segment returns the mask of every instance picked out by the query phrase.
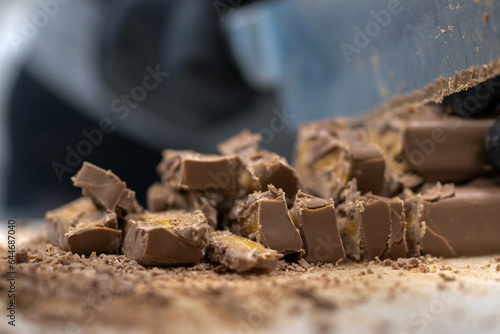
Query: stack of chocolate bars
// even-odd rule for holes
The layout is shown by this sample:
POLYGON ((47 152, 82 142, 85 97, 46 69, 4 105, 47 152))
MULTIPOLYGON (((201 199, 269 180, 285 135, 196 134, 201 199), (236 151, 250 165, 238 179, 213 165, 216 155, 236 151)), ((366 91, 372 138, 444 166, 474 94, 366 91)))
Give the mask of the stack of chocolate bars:
POLYGON ((93 252, 122 253, 145 266, 189 265, 202 261, 219 263, 238 272, 255 269, 274 270, 283 257, 289 261, 305 260, 310 263, 339 263, 347 258, 356 261, 417 256, 428 254, 447 257, 500 253, 500 183, 496 178, 500 173, 483 159, 483 140, 497 121, 494 117, 477 119, 460 118, 451 114, 446 106, 423 106, 367 117, 363 120, 327 120, 303 124, 300 128, 294 154, 294 169, 283 157, 259 148, 260 136, 245 130, 218 146, 219 155, 209 155, 188 151, 165 150, 157 171, 161 181, 150 186, 147 195, 147 211, 135 201, 135 193, 111 172, 86 163, 73 179, 74 185, 81 188, 83 197, 45 214, 50 227, 50 241, 64 250, 87 255, 93 252))

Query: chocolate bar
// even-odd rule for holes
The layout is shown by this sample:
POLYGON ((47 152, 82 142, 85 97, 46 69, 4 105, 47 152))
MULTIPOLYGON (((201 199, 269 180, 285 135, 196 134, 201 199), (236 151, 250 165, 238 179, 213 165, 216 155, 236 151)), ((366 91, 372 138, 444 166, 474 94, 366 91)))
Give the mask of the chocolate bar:
POLYGON ((122 232, 117 229, 117 218, 115 213, 107 211, 97 208, 91 199, 87 197, 82 197, 67 204, 59 208, 47 212, 45 218, 48 223, 49 231, 49 240, 55 245, 59 247, 63 250, 72 252, 78 254, 89 255, 93 252, 100 253, 115 253, 119 251, 122 232))
POLYGON ((126 223, 124 229, 124 237, 122 249, 123 254, 132 259, 145 266, 160 266, 194 264, 201 260, 205 253, 205 249, 208 243, 208 237, 211 229, 205 217, 201 211, 189 212, 178 210, 155 213, 132 214, 125 217, 126 223))
POLYGON ((388 198, 380 196, 376 196, 368 194, 360 197, 354 202, 349 202, 339 206, 338 212, 339 216, 339 225, 344 246, 347 255, 356 260, 370 260, 377 257, 381 259, 386 258, 396 259, 400 257, 406 257, 408 253, 406 241, 406 225, 403 200, 396 198, 388 198))
POLYGON ((416 118, 409 121, 406 125, 403 137, 403 146, 402 155, 407 163, 420 175, 427 181, 456 182, 465 182, 482 175, 489 175, 492 171, 491 167, 485 164, 483 157, 483 140, 497 121, 496 119, 464 119, 453 116, 444 116, 432 118, 416 118))
POLYGON ((296 172, 288 163, 286 159, 274 153, 257 148, 262 138, 259 134, 252 134, 247 130, 243 130, 242 132, 222 143, 217 147, 222 154, 229 155, 237 155, 243 163, 244 167, 240 180, 241 185, 250 193, 257 191, 266 191, 269 183, 283 190, 287 200, 287 204, 291 206, 299 187, 299 180, 296 172))
POLYGON ((148 209, 153 212, 159 212, 173 209, 193 211, 196 210, 201 210, 206 217, 209 224, 213 229, 217 228, 218 213, 216 208, 217 204, 216 200, 208 197, 200 191, 185 191, 176 189, 167 184, 155 183, 149 187, 147 193, 147 201, 148 209))
POLYGON ((320 122, 303 124, 300 129, 297 144, 295 150, 295 167, 306 190, 311 193, 320 197, 338 199, 341 191, 350 179, 357 179, 358 187, 362 193, 371 192, 378 195, 384 190, 385 180, 384 174, 385 170, 385 160, 378 146, 367 143, 366 133, 361 129, 351 129, 345 124, 331 120, 326 120, 320 122))
POLYGON ((273 250, 266 248, 261 244, 233 234, 228 231, 217 231, 210 234, 208 252, 208 257, 211 261, 222 264, 235 271, 241 273, 253 269, 260 269, 270 271, 274 270, 278 266, 278 260, 284 256, 273 250))
POLYGON ((290 212, 293 221, 300 230, 303 239, 305 252, 305 259, 310 263, 336 263, 345 259, 345 253, 339 232, 333 200, 326 200, 298 191, 294 205, 290 212))
POLYGON ((192 151, 163 150, 163 161, 158 165, 157 170, 158 174, 161 175, 162 182, 170 184, 174 188, 186 190, 198 190, 210 193, 222 193, 226 195, 236 195, 239 189, 238 180, 240 174, 241 162, 237 156, 228 156, 208 155, 196 153, 192 151))
POLYGON ((135 192, 125 187, 126 183, 109 170, 105 170, 90 163, 84 162, 82 167, 72 179, 74 186, 82 188, 82 195, 90 197, 98 207, 102 208, 109 211, 115 211, 116 207, 120 207, 120 213, 124 215, 130 213, 134 213, 142 211, 142 207, 138 203, 135 196, 135 192))
POLYGON ((300 251, 302 248, 302 241, 298 230, 294 225, 289 214, 284 193, 281 189, 276 189, 273 185, 269 185, 267 192, 256 192, 248 196, 247 200, 243 202, 239 202, 233 211, 233 215, 238 220, 234 227, 242 236, 247 237, 281 253, 286 254, 300 251))
POLYGON ((431 254, 435 256, 451 257, 460 256, 476 256, 496 253, 500 253, 500 184, 494 180, 480 179, 466 185, 453 187, 453 185, 442 186, 439 184, 424 191, 422 195, 422 212, 418 218, 421 222, 425 222, 425 230, 421 239, 422 249, 422 254, 431 254))

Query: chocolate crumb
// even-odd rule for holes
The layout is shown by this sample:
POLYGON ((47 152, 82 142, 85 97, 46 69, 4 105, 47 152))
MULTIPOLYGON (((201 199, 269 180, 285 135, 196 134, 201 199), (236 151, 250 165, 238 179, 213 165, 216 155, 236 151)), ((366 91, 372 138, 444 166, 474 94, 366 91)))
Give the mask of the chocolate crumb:
POLYGON ((500 271, 500 264, 496 266, 496 271, 500 271))
POLYGON ((29 255, 26 249, 22 249, 18 251, 16 251, 15 256, 15 262, 18 264, 22 263, 26 263, 30 261, 29 255))
POLYGON ((393 262, 393 261, 389 259, 385 259, 382 263, 383 266, 392 266, 393 262))
POLYGON ((439 275, 445 282, 449 282, 457 280, 456 279, 456 277, 452 275, 444 273, 439 273, 439 275))
POLYGON ((368 269, 367 270, 367 274, 374 274, 374 271, 370 268, 368 269))
POLYGON ((445 29, 441 29, 441 33, 444 34, 446 34, 447 31, 445 29))

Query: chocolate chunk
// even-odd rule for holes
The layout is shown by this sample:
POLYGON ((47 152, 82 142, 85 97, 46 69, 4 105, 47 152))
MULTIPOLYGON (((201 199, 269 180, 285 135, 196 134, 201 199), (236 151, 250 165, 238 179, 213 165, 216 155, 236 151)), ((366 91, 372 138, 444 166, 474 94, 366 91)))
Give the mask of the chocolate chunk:
POLYGON ((337 223, 333 200, 327 200, 312 196, 302 192, 298 192, 295 202, 290 214, 295 223, 299 226, 304 243, 306 261, 310 263, 335 263, 345 259, 345 254, 337 223))
POLYGON ((143 209, 139 204, 137 201, 135 192, 127 188, 123 193, 117 205, 117 209, 118 208, 120 212, 120 216, 123 217, 128 214, 133 213, 139 213, 143 211, 143 209))
POLYGON ((217 231, 210 234, 209 240, 208 257, 211 261, 220 263, 238 272, 244 272, 253 269, 261 269, 271 271, 277 267, 279 261, 283 256, 274 250, 269 249, 258 243, 245 238, 234 235, 227 231, 217 231))
POLYGON ((87 162, 84 162, 82 167, 72 179, 74 186, 82 188, 82 194, 85 196, 90 196, 97 206, 105 209, 109 211, 114 211, 126 189, 126 183, 121 181, 118 177, 109 170, 107 171, 87 162))
POLYGON ((422 253, 445 257, 460 256, 476 256, 496 253, 500 252, 500 184, 490 181, 483 180, 466 185, 455 187, 454 195, 435 199, 431 201, 423 200, 423 214, 421 218, 425 223, 425 233, 422 239, 422 253))
POLYGON ((403 194, 406 217, 406 237, 408 248, 408 255, 411 257, 417 257, 421 255, 421 249, 422 239, 425 232, 425 223, 422 219, 423 213, 423 200, 421 194, 415 194, 408 190, 403 194))
POLYGON ((267 247, 285 254, 301 251, 302 243, 298 230, 294 225, 289 214, 284 194, 282 190, 270 185, 267 192, 256 192, 250 195, 246 201, 239 203, 232 214, 237 218, 239 231, 242 235, 260 243, 267 247))
POLYGON ((356 178, 359 190, 363 193, 370 192, 379 194, 383 191, 385 183, 385 160, 380 150, 377 146, 368 143, 365 132, 361 129, 350 129, 344 124, 329 120, 313 123, 306 123, 300 128, 295 153, 295 166, 302 182, 307 191, 323 198, 331 198, 338 199, 341 191, 351 179, 356 178))
POLYGON ((406 162, 427 181, 454 182, 465 182, 481 175, 486 175, 491 172, 491 167, 486 165, 483 159, 483 140, 497 121, 493 119, 463 119, 453 116, 444 116, 442 117, 412 119, 407 123, 403 138, 403 149, 402 154, 406 162))
POLYGON ((399 258, 406 257, 408 254, 408 248, 406 240, 406 220, 404 207, 404 203, 401 199, 397 198, 393 198, 388 201, 391 210, 390 231, 387 247, 382 256, 382 259, 388 258, 391 259, 396 260, 399 258))
POLYGON ((157 168, 157 172, 161 176, 163 183, 167 183, 178 189, 189 190, 198 190, 208 192, 219 192, 228 195, 233 195, 237 193, 239 189, 238 179, 240 174, 241 162, 237 156, 229 156, 207 155, 199 154, 192 151, 185 151, 165 150, 163 153, 163 159, 157 168))
POLYGON ((408 252, 405 235, 405 219, 403 202, 397 198, 392 199, 379 196, 369 195, 365 195, 356 200, 356 202, 341 206, 339 213, 341 217, 339 224, 343 241, 347 255, 357 260, 361 259, 370 260, 376 257, 381 258, 394 258, 406 256, 408 252))
POLYGON ((260 134, 253 134, 248 130, 242 130, 240 133, 225 141, 221 143, 217 146, 219 152, 224 155, 237 155, 244 161, 248 160, 250 157, 259 151, 258 145, 259 146, 261 139, 260 134))
POLYGON ((205 217, 201 211, 196 211, 191 213, 179 210, 173 210, 169 211, 157 213, 132 214, 127 216, 124 231, 124 237, 122 250, 123 254, 145 266, 164 266, 173 265, 194 264, 201 260, 205 253, 205 248, 208 243, 208 236, 210 232, 210 228, 205 217))
POLYGON ((289 206, 292 204, 299 187, 299 179, 294 169, 287 163, 285 159, 275 154, 263 151, 253 154, 250 159, 245 162, 245 170, 243 173, 241 178, 243 185, 250 193, 254 191, 265 191, 268 187, 269 183, 283 190, 289 206))
POLYGON ((153 212, 159 212, 174 209, 192 211, 197 210, 201 210, 206 217, 209 224, 213 229, 217 229, 217 217, 218 213, 216 208, 217 204, 216 200, 205 196, 206 195, 199 191, 188 191, 178 190, 168 185, 156 183, 148 187, 147 196, 148 209, 153 212))
POLYGON ((257 191, 266 191, 269 184, 282 189, 285 193, 288 205, 291 206, 299 187, 299 180, 296 172, 288 163, 285 158, 273 153, 258 148, 261 138, 260 134, 253 134, 246 130, 243 131, 218 146, 219 151, 223 154, 228 155, 236 155, 242 160, 244 167, 240 180, 241 185, 250 193, 257 191))
POLYGON ((49 226, 49 240, 55 245, 59 247, 63 250, 79 254, 89 255, 93 252, 100 253, 113 253, 119 250, 122 232, 117 229, 116 213, 107 211, 97 208, 90 198, 84 197, 69 203, 57 209, 46 212, 45 218, 49 226))

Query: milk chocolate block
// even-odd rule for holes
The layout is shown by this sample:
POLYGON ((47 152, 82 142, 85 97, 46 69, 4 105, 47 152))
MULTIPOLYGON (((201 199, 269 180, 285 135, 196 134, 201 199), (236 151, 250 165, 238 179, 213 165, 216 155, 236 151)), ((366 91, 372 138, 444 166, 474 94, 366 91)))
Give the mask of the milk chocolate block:
POLYGON ((406 162, 420 175, 427 181, 456 182, 465 182, 479 176, 491 173, 492 168, 484 163, 483 156, 483 141, 497 121, 496 119, 464 119, 453 116, 444 116, 431 118, 416 118, 409 121, 406 125, 403 138, 403 149, 402 154, 406 162))
POLYGON ((239 188, 238 179, 240 174, 241 162, 237 156, 224 156, 199 154, 192 151, 163 150, 163 161, 157 166, 157 171, 161 178, 163 183, 167 183, 178 189, 189 190, 197 190, 209 192, 218 192, 231 195, 237 193, 239 188))
POLYGON ((271 271, 277 267, 278 261, 284 256, 273 250, 269 249, 260 244, 249 239, 234 235, 228 231, 217 231, 210 234, 208 252, 208 258, 214 262, 220 263, 237 272, 244 272, 253 269, 261 269, 271 271))
POLYGON ((336 215, 333 200, 327 200, 312 196, 300 191, 297 195, 293 208, 290 212, 293 220, 300 229, 304 244, 305 252, 305 259, 311 263, 335 263, 345 259, 345 254, 337 223, 336 215))
POLYGON ((422 239, 422 253, 445 257, 464 256, 473 256, 500 253, 500 184, 492 180, 482 179, 463 186, 456 186, 454 191, 450 191, 450 185, 447 189, 437 184, 438 190, 432 188, 423 193, 423 213, 421 218, 425 223, 425 233, 422 239), (430 192, 433 196, 425 196, 430 192), (434 195, 439 192, 439 196, 434 195))
POLYGON ((238 222, 237 226, 242 236, 247 237, 281 253, 286 254, 300 251, 302 248, 302 241, 298 230, 294 225, 289 214, 284 194, 282 190, 270 185, 267 192, 256 192, 250 195, 246 201, 238 204, 234 210, 233 215, 237 218, 238 222))
POLYGON ((109 170, 107 171, 87 162, 84 162, 82 167, 72 179, 74 186, 82 188, 82 194, 85 196, 90 196, 94 201, 98 207, 101 207, 109 211, 114 211, 126 189, 126 183, 121 181, 118 177, 109 170))
POLYGON ((173 210, 164 212, 154 213, 147 212, 143 214, 132 214, 127 216, 124 231, 124 237, 122 249, 123 254, 145 266, 160 266, 194 264, 201 260, 205 253, 205 249, 208 243, 208 237, 211 230, 204 215, 201 211, 196 211, 191 213, 180 210, 173 210))
POLYGON ((387 198, 379 196, 369 195, 365 195, 356 200, 355 202, 346 204, 345 207, 340 207, 339 216, 340 214, 339 224, 344 245, 347 255, 356 260, 370 260, 376 257, 381 258, 395 258, 407 256, 408 250, 406 243, 405 232, 405 218, 403 201, 398 198, 387 198))
POLYGON ((93 252, 100 253, 115 253, 119 250, 122 232, 117 229, 116 213, 107 211, 97 208, 91 199, 87 197, 82 197, 59 208, 46 213, 45 218, 49 226, 49 240, 55 245, 59 247, 63 250, 79 254, 88 255, 93 252))
POLYGON ((217 222, 218 216, 216 199, 207 197, 206 195, 199 191, 185 191, 176 189, 167 184, 155 183, 149 187, 147 193, 147 199, 148 209, 153 212, 159 212, 173 209, 190 211, 201 210, 206 217, 209 224, 213 229, 217 229, 217 222))
POLYGON ((311 193, 320 197, 338 199, 341 191, 351 179, 356 178, 359 190, 363 193, 370 191, 375 194, 379 194, 383 191, 385 182, 385 160, 379 148, 375 145, 368 143, 366 133, 361 129, 350 129, 345 124, 329 120, 305 124, 300 128, 295 151, 295 167, 306 190, 311 193))

